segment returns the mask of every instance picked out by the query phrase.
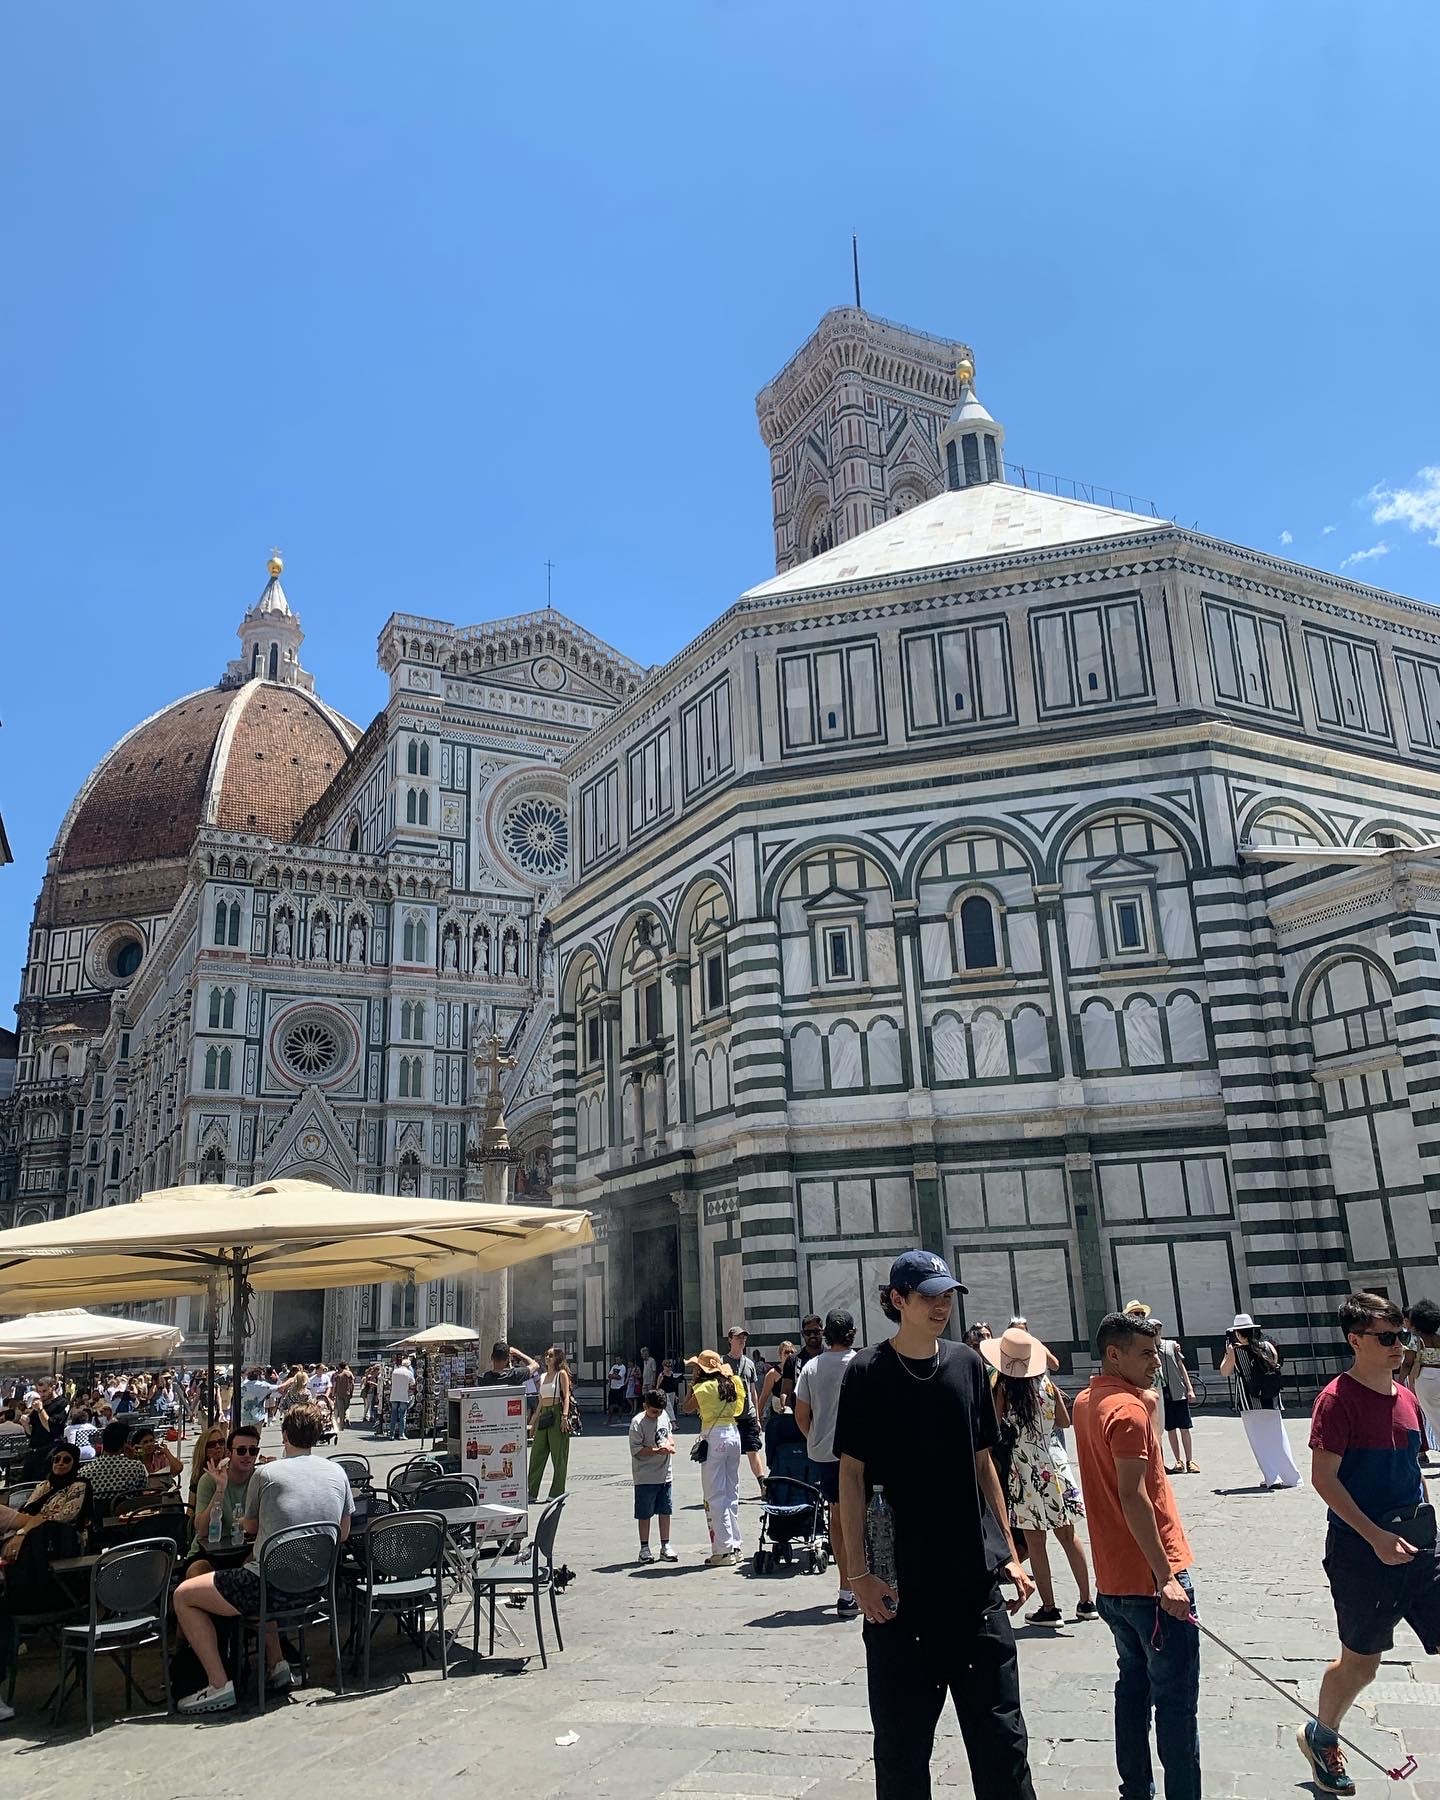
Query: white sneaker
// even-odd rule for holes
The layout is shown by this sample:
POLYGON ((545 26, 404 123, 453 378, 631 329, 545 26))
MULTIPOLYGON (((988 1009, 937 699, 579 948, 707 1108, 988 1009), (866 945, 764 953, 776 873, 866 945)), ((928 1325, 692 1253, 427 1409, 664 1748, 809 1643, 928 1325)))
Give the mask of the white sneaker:
POLYGON ((0 1700, 0 1722, 5 1722, 13 1719, 16 1715, 16 1709, 12 1706, 6 1704, 0 1700))
POLYGON ((648 1545, 641 1545, 639 1552, 638 1561, 642 1564, 652 1564, 655 1560, 654 1554, 648 1545))
POLYGON ((214 1712, 232 1709, 236 1706, 235 1684, 231 1681, 218 1688, 207 1686, 178 1702, 177 1712, 186 1715, 214 1712))
POLYGON ((293 1672, 288 1660, 282 1659, 270 1668, 267 1675, 267 1689, 271 1692, 286 1692, 298 1685, 297 1679, 293 1672))
POLYGON ((738 1565, 743 1559, 743 1552, 737 1547, 727 1551, 725 1559, 728 1564, 732 1565, 738 1565))
POLYGON ((678 1562, 678 1556, 672 1545, 666 1543, 661 1546, 660 1557, 661 1562, 674 1563, 678 1562))

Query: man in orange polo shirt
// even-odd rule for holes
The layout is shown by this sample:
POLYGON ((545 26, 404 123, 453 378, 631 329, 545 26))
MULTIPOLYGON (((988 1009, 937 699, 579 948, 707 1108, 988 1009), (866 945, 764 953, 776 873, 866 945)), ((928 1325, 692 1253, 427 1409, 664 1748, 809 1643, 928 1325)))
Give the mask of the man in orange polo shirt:
POLYGON ((1098 1608, 1115 1638, 1118 1662, 1115 1702, 1116 1759, 1122 1800, 1150 1800, 1154 1793, 1149 1731, 1152 1708, 1167 1800, 1200 1800, 1201 1780, 1198 1729, 1199 1641, 1189 1569, 1191 1555, 1166 1470, 1155 1414, 1154 1376, 1159 1362, 1159 1329, 1149 1318, 1114 1312, 1102 1320, 1095 1342, 1102 1369, 1075 1401, 1073 1419, 1096 1578, 1098 1608))

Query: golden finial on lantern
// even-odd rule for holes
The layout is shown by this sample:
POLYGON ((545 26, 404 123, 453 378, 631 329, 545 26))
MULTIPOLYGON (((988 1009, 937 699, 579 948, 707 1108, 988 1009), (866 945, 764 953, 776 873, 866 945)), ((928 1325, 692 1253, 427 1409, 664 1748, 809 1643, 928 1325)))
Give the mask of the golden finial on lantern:
POLYGON ((956 364, 956 379, 962 384, 972 381, 974 376, 974 364, 968 355, 961 358, 956 364))
POLYGON ((272 548, 267 565, 268 573, 273 577, 279 577, 283 571, 283 558, 278 548, 272 548))

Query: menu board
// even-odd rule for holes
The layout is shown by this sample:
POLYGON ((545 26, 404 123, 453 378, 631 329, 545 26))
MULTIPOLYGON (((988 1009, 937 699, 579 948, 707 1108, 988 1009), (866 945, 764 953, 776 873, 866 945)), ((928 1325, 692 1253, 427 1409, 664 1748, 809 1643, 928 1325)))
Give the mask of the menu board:
POLYGON ((511 1506, 523 1515, 527 1505, 527 1481, 526 1402, 523 1387, 494 1386, 450 1389, 452 1419, 458 1401, 460 1471, 478 1483, 480 1504, 511 1506))

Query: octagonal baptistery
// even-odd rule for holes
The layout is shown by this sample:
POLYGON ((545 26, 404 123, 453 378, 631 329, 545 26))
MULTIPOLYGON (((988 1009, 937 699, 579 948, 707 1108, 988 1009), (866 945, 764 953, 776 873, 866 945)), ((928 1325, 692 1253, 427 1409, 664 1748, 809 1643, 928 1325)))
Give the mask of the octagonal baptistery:
POLYGON ((40 1034, 61 1021, 100 1028, 112 993, 135 975, 187 880, 189 853, 202 827, 289 840, 305 812, 327 788, 359 736, 359 728, 321 701, 297 658, 303 633, 280 588, 278 556, 263 594, 239 626, 242 651, 216 686, 177 699, 130 730, 102 758, 73 800, 53 845, 37 906, 20 1007, 40 1034))

